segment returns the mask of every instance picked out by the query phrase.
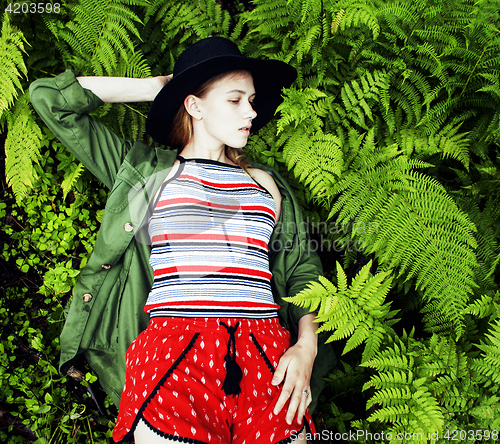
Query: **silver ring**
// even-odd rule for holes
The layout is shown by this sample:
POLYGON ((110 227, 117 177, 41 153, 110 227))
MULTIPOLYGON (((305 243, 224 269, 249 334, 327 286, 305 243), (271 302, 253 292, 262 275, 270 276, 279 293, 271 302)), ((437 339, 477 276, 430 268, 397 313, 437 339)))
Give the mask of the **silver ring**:
POLYGON ((306 398, 308 398, 310 394, 308 390, 304 390, 303 393, 304 394, 306 398))

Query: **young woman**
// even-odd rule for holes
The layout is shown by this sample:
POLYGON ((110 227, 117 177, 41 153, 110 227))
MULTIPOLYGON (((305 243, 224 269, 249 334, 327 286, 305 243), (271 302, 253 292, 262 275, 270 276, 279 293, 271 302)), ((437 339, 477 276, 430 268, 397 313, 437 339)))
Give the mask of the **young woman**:
POLYGON ((83 354, 116 404, 122 396, 113 439, 118 442, 135 438, 136 443, 176 442, 213 443, 293 442, 303 440, 298 431, 314 429, 307 407, 311 404, 311 374, 318 347, 313 314, 284 302, 282 297, 295 295, 322 272, 318 257, 307 249, 307 234, 303 232, 299 207, 288 187, 277 174, 250 166, 242 151, 250 133, 263 127, 272 117, 281 100, 281 88, 290 86, 296 76, 295 70, 284 62, 246 58, 228 39, 213 37, 196 42, 179 57, 172 75, 146 79, 80 77, 69 71, 53 79, 39 79, 29 88, 34 107, 54 133, 111 191, 93 255, 81 275, 61 339, 61 371, 71 373, 78 356, 83 354), (153 149, 141 143, 124 141, 87 114, 104 102, 153 101, 147 122, 147 132, 157 141, 178 149, 178 156, 171 150, 153 149))

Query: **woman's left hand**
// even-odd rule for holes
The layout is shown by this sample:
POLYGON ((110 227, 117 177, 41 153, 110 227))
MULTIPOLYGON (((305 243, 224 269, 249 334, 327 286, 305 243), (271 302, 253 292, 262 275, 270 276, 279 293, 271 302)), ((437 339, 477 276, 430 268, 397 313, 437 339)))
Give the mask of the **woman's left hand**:
POLYGON ((314 314, 309 314, 300 319, 299 324, 299 338, 296 344, 289 348, 280 359, 272 380, 272 385, 278 385, 284 380, 283 388, 274 409, 274 414, 278 414, 282 409, 290 397, 290 402, 286 416, 287 423, 291 424, 296 413, 298 423, 302 425, 302 420, 307 408, 312 401, 310 387, 310 380, 313 366, 317 351, 317 337, 315 333, 316 327, 312 322, 314 318, 314 314))

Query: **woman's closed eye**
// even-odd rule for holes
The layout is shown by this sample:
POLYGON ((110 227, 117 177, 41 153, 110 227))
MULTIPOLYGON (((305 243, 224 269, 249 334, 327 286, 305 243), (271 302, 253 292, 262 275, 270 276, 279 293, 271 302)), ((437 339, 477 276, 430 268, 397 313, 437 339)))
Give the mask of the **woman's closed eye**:
MULTIPOLYGON (((229 102, 233 104, 237 104, 240 103, 240 99, 230 99, 229 102)), ((255 103, 253 99, 251 100, 249 100, 248 103, 253 107, 254 107, 254 103, 255 103)))

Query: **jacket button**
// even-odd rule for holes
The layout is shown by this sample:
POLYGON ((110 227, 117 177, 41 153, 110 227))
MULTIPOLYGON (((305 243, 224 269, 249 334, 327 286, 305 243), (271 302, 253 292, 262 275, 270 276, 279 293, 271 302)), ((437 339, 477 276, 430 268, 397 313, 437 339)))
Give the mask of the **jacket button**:
POLYGON ((106 270, 110 269, 111 267, 111 265, 107 264, 102 264, 101 267, 106 270))
POLYGON ((83 301, 86 302, 90 302, 92 300, 93 296, 91 294, 87 293, 83 295, 83 301))
POLYGON ((127 222, 126 224, 125 222, 124 228, 126 232, 129 232, 133 230, 133 225, 131 223, 127 222))

